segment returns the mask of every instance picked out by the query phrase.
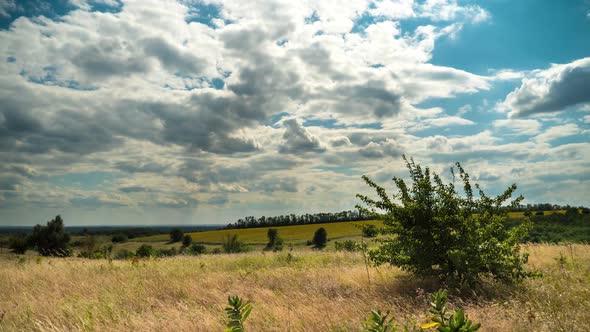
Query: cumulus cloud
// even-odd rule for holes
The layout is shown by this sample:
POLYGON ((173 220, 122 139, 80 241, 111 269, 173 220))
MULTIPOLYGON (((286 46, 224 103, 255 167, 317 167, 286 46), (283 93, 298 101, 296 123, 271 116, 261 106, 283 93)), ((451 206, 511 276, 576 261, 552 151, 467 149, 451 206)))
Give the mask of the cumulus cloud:
POLYGON ((590 103, 590 94, 588 94, 588 86, 590 86, 590 58, 583 58, 567 64, 552 65, 549 69, 533 71, 529 77, 523 79, 521 86, 516 89, 508 95, 500 106, 501 109, 508 112, 511 117, 523 117, 542 113, 563 111, 573 106, 590 103))
POLYGON ((283 135, 284 142, 279 147, 279 152, 287 154, 302 154, 308 152, 324 152, 325 148, 321 146, 320 142, 317 137, 310 134, 307 129, 302 126, 296 119, 289 119, 282 122, 285 127, 285 131, 283 135))

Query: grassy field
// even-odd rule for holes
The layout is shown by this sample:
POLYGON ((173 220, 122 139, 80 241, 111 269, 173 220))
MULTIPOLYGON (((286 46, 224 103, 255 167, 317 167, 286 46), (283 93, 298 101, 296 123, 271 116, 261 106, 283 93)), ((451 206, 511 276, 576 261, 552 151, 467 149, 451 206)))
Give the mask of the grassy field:
MULTIPOLYGON (((377 220, 371 220, 369 221, 343 222, 333 223, 314 224, 274 227, 279 230, 279 234, 286 242, 294 244, 304 244, 307 240, 311 240, 315 231, 321 227, 325 228, 328 234, 328 239, 335 239, 360 236, 361 232, 359 226, 365 224, 382 225, 382 222, 377 220)), ((222 230, 189 233, 195 242, 210 244, 219 244, 223 242, 224 237, 230 234, 238 234, 240 239, 247 244, 260 245, 264 244, 268 242, 267 233, 269 227, 263 227, 259 228, 254 228, 222 230)), ((169 240, 169 234, 162 234, 153 236, 137 238, 130 240, 134 242, 161 242, 169 240)))
MULTIPOLYGON (((428 300, 415 292, 421 288, 429 292, 439 287, 435 284, 409 279, 405 273, 394 267, 369 268, 369 278, 361 254, 348 253, 295 251, 291 253, 266 253, 258 252, 230 255, 212 255, 131 261, 120 261, 44 258, 31 257, 24 260, 12 255, 0 255, 0 331, 222 331, 226 299, 229 294, 238 294, 253 301, 254 310, 246 324, 248 331, 359 331, 361 322, 371 309, 391 310, 397 319, 424 321, 428 300)), ((469 317, 484 324, 482 331, 590 331, 590 260, 590 245, 529 245, 525 247, 531 254, 529 268, 541 271, 545 277, 527 280, 519 286, 489 286, 467 297, 452 297, 449 303, 466 308, 469 317)))

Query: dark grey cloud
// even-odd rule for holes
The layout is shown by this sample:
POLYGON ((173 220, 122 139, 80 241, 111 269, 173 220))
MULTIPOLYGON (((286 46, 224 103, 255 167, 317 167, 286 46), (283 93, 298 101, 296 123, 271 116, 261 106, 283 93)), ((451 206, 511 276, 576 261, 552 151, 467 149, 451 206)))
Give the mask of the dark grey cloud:
POLYGON ((398 114, 401 110, 402 105, 401 100, 401 95, 388 90, 383 81, 372 80, 360 85, 341 86, 330 92, 339 102, 335 105, 335 110, 344 114, 355 114, 366 112, 370 112, 378 118, 390 117, 398 114))
POLYGON ((305 63, 309 65, 318 72, 328 76, 335 80, 345 80, 350 78, 350 76, 340 72, 334 68, 332 59, 330 54, 328 50, 319 44, 315 43, 306 48, 299 50, 299 56, 305 63))
POLYGON ((280 153, 302 154, 308 152, 324 152, 325 148, 321 146, 320 141, 309 133, 296 119, 289 119, 282 122, 286 129, 283 135, 284 142, 279 148, 280 153))
POLYGON ((119 187, 118 190, 125 193, 132 193, 149 192, 153 192, 154 190, 155 189, 141 186, 127 186, 125 187, 119 187))
POLYGON ((539 78, 528 80, 524 80, 522 85, 506 97, 505 106, 509 108, 512 116, 520 117, 547 112, 563 111, 569 107, 585 103, 590 103, 590 95, 589 91, 590 83, 590 58, 586 58, 548 71, 552 71, 558 70, 558 72, 546 78, 539 78))
POLYGON ((298 182, 296 178, 288 177, 282 178, 272 177, 274 178, 263 179, 255 183, 249 187, 251 190, 265 192, 265 193, 282 192, 292 192, 290 193, 298 192, 298 182))
POLYGON ((348 137, 343 136, 343 137, 336 138, 330 141, 330 145, 333 147, 337 147, 349 145, 352 143, 348 137))
POLYGON ((164 68, 172 72, 179 72, 183 74, 192 74, 192 75, 201 73, 205 67, 205 62, 201 59, 187 51, 181 50, 166 41, 162 38, 157 37, 155 38, 149 38, 142 41, 145 53, 150 56, 156 57, 164 68))
POLYGON ((147 57, 138 56, 138 52, 128 43, 116 39, 106 38, 93 45, 89 45, 81 48, 77 54, 71 59, 71 63, 80 69, 90 79, 98 79, 107 78, 113 76, 125 76, 136 73, 145 73, 151 68, 147 57))
POLYGON ((114 164, 113 167, 116 169, 129 173, 161 173, 168 169, 170 165, 164 165, 156 162, 150 161, 122 161, 114 164))
POLYGON ((371 142, 365 146, 358 150, 359 154, 366 158, 374 159, 378 158, 391 157, 400 157, 403 153, 403 148, 393 140, 388 139, 388 140, 379 143, 371 142))
POLYGON ((229 201, 228 197, 225 195, 217 195, 219 196, 214 196, 208 199, 207 203, 211 205, 224 205, 228 203, 229 201))
POLYGON ((7 175, 1 175, 0 173, 0 190, 4 191, 14 191, 16 190, 18 185, 22 184, 22 179, 19 177, 7 175))

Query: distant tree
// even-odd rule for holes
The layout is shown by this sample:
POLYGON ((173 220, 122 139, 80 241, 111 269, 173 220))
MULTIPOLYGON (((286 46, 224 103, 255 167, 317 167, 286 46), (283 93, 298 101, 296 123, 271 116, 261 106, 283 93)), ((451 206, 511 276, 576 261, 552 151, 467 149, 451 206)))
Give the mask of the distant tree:
POLYGON ((184 233, 183 232, 180 228, 175 228, 171 230, 170 234, 170 238, 172 242, 178 242, 182 240, 183 238, 184 233))
POLYGON ((532 216, 532 212, 528 210, 524 212, 524 216, 528 217, 532 216))
POLYGON ((267 232, 268 239, 269 241, 266 246, 265 250, 281 251, 283 248, 283 241, 278 234, 278 230, 273 228, 269 228, 267 232))
POLYGON ((127 235, 120 233, 122 234, 116 234, 112 237, 111 241, 114 243, 123 243, 128 241, 128 239, 127 235))
POLYGON ((192 243, 193 239, 192 239, 191 235, 187 234, 183 236, 182 243, 182 247, 187 248, 185 247, 189 247, 192 243))
POLYGON ((315 248, 321 249, 325 247, 327 242, 327 231, 322 227, 315 231, 312 241, 312 245, 313 244, 315 248))
POLYGON ((143 244, 136 250, 136 256, 142 258, 150 257, 155 255, 155 253, 154 249, 151 245, 143 244))
POLYGON ((25 235, 21 234, 17 235, 16 235, 11 238, 9 243, 9 247, 13 253, 18 254, 24 254, 27 250, 29 246, 29 240, 25 235))
POLYGON ((35 226, 30 237, 30 244, 37 249, 42 256, 57 256, 62 257, 71 255, 71 251, 69 247, 70 235, 65 233, 63 219, 58 215, 52 220, 47 222, 47 226, 37 225, 35 226))

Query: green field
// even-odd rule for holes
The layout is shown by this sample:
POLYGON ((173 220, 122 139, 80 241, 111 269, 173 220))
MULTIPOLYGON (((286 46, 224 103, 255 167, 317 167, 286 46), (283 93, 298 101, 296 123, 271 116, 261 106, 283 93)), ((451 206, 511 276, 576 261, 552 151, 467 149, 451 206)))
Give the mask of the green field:
MULTIPOLYGON (((360 236, 361 232, 360 225, 369 224, 380 226, 383 221, 373 220, 367 221, 343 222, 287 226, 273 227, 278 229, 280 237, 288 243, 297 244, 305 244, 307 240, 311 240, 315 231, 321 227, 325 228, 328 234, 328 240, 360 236)), ((262 245, 268 243, 267 232, 270 227, 263 227, 259 228, 233 229, 189 233, 195 242, 207 244, 221 244, 225 236, 232 234, 238 234, 239 238, 247 244, 256 245, 262 245)), ((161 242, 169 240, 169 234, 162 234, 153 236, 136 238, 129 241, 131 242, 161 242)))

